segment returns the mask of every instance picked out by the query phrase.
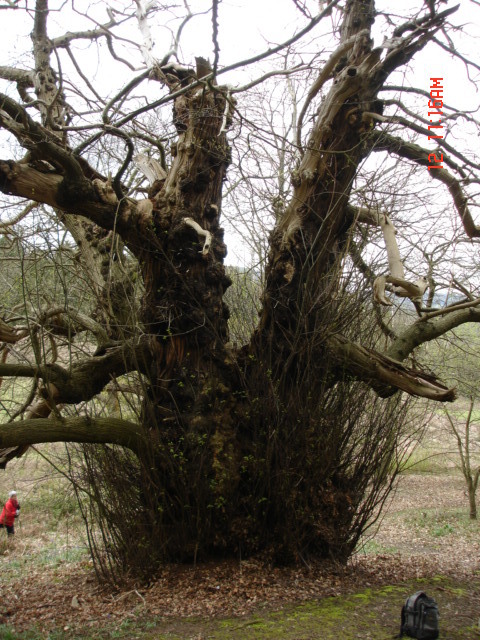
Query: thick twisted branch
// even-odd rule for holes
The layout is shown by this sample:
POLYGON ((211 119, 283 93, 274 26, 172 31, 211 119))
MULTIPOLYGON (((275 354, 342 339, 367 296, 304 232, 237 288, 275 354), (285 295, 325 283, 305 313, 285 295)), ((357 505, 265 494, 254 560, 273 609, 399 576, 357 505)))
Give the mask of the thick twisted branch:
POLYGON ((146 442, 141 428, 138 424, 121 419, 109 418, 70 417, 65 419, 51 418, 34 418, 7 424, 0 424, 0 447, 4 450, 10 447, 26 446, 40 443, 53 442, 111 443, 127 447, 138 452, 146 442))
POLYGON ((348 341, 340 335, 329 337, 328 346, 332 355, 339 363, 344 371, 350 372, 357 378, 366 382, 382 397, 387 397, 392 395, 399 389, 411 395, 441 401, 454 401, 456 396, 455 390, 447 387, 439 382, 434 376, 421 371, 410 369, 388 355, 384 355, 348 341))

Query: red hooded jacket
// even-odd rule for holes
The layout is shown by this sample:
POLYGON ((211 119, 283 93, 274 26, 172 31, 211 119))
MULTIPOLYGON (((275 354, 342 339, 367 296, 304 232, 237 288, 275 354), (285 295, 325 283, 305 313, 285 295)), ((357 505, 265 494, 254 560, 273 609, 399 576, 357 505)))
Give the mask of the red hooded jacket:
POLYGON ((13 526, 15 517, 19 504, 15 496, 13 496, 7 500, 0 515, 0 524, 8 526, 13 526))

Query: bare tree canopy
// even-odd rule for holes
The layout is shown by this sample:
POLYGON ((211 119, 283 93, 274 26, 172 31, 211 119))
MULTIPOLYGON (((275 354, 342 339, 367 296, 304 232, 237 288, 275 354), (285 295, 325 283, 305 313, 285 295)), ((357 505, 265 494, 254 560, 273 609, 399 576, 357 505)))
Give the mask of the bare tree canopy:
MULTIPOLYGON (((0 329, 4 421, 0 426, 1 466, 35 443, 57 441, 101 444, 84 454, 101 458, 105 494, 115 503, 107 470, 121 464, 132 498, 132 520, 143 509, 143 530, 162 558, 183 558, 220 550, 276 549, 277 554, 347 557, 392 484, 389 474, 406 418, 406 394, 444 402, 454 400, 456 391, 421 363, 419 347, 465 323, 480 321, 480 297, 473 273, 479 228, 475 212, 480 162, 471 137, 478 134, 476 115, 449 87, 449 75, 462 74, 474 84, 480 67, 468 57, 468 24, 462 34, 459 5, 442 1, 384 10, 372 0, 294 0, 286 4, 297 17, 283 39, 234 62, 221 33, 230 17, 221 1, 172 5, 158 1, 88 3, 19 0, 0 4, 5 25, 29 24, 31 50, 11 52, 0 68, 0 121, 5 158, 0 161, 0 189, 3 194, 0 251, 5 264, 0 329), (257 295, 257 316, 240 307, 232 316, 225 298, 238 270, 227 271, 222 214, 239 229, 259 260, 240 295, 257 295), (199 57, 182 60, 197 24, 209 24, 199 57), (416 60, 432 61, 423 86, 414 85, 416 60), (440 77, 435 50, 449 60, 449 71, 440 77), (233 327, 248 315, 250 326, 239 339, 233 327), (408 319, 397 323, 394 312, 404 300, 408 319)), ((111 506, 110 532, 120 526, 111 506)))

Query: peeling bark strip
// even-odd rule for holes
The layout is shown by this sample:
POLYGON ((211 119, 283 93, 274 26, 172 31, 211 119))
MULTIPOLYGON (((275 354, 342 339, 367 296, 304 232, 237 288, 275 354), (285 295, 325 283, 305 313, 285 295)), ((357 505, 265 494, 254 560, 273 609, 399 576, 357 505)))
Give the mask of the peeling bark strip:
MULTIPOLYGON (((430 98, 428 105, 431 110, 428 112, 428 116, 441 116, 444 114, 441 110, 443 106, 443 78, 429 78, 432 82, 430 89, 430 98)), ((440 153, 440 158, 437 158, 435 153, 428 154, 428 159, 430 163, 438 163, 436 164, 429 164, 428 170, 435 169, 439 169, 443 168, 442 161, 443 163, 443 153, 440 153)), ((444 128, 439 119, 434 125, 429 125, 427 130, 436 129, 442 129, 444 128)), ((444 135, 429 135, 427 140, 436 139, 443 139, 444 135)), ((430 122, 434 122, 433 121, 430 117, 430 122)))
MULTIPOLYGON (((385 296, 386 283, 393 285, 391 289, 397 296, 410 298, 414 303, 421 303, 422 297, 428 286, 427 280, 424 276, 412 283, 405 279, 404 267, 400 255, 396 239, 396 231, 388 215, 384 214, 377 214, 375 217, 382 230, 387 252, 390 275, 377 277, 374 282, 373 287, 375 301, 383 305, 388 306, 392 305, 391 301, 385 296)), ((365 220, 365 214, 363 217, 359 216, 358 221, 365 220)))
POLYGON ((412 395, 449 403, 456 399, 456 392, 454 388, 448 388, 437 380, 435 376, 416 370, 410 369, 389 357, 350 342, 339 336, 329 338, 329 345, 333 357, 338 359, 347 368, 351 368, 359 378, 372 385, 377 391, 381 397, 387 397, 395 393, 395 389, 400 389, 412 395))

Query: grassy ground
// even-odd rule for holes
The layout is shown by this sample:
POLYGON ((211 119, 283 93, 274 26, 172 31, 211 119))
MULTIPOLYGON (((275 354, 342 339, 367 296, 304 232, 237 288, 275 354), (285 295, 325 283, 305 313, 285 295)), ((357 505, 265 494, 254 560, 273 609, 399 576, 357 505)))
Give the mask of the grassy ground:
MULTIPOLYGON (((67 640, 119 638, 124 639, 233 639, 268 638, 298 640, 392 639, 398 631, 401 607, 405 598, 421 588, 437 599, 441 615, 441 638, 453 640, 480 639, 480 616, 479 525, 469 519, 463 479, 449 456, 437 454, 434 437, 425 449, 427 461, 417 451, 414 465, 405 470, 398 489, 376 534, 362 542, 349 568, 272 569, 259 563, 246 562, 200 567, 170 568, 150 587, 128 585, 119 592, 98 587, 84 542, 82 525, 73 496, 64 479, 35 452, 9 466, 0 477, 0 495, 5 496, 12 487, 18 491, 22 509, 14 543, 0 536, 0 640, 67 640)), ((60 463, 62 451, 58 446, 41 450, 60 463)))

